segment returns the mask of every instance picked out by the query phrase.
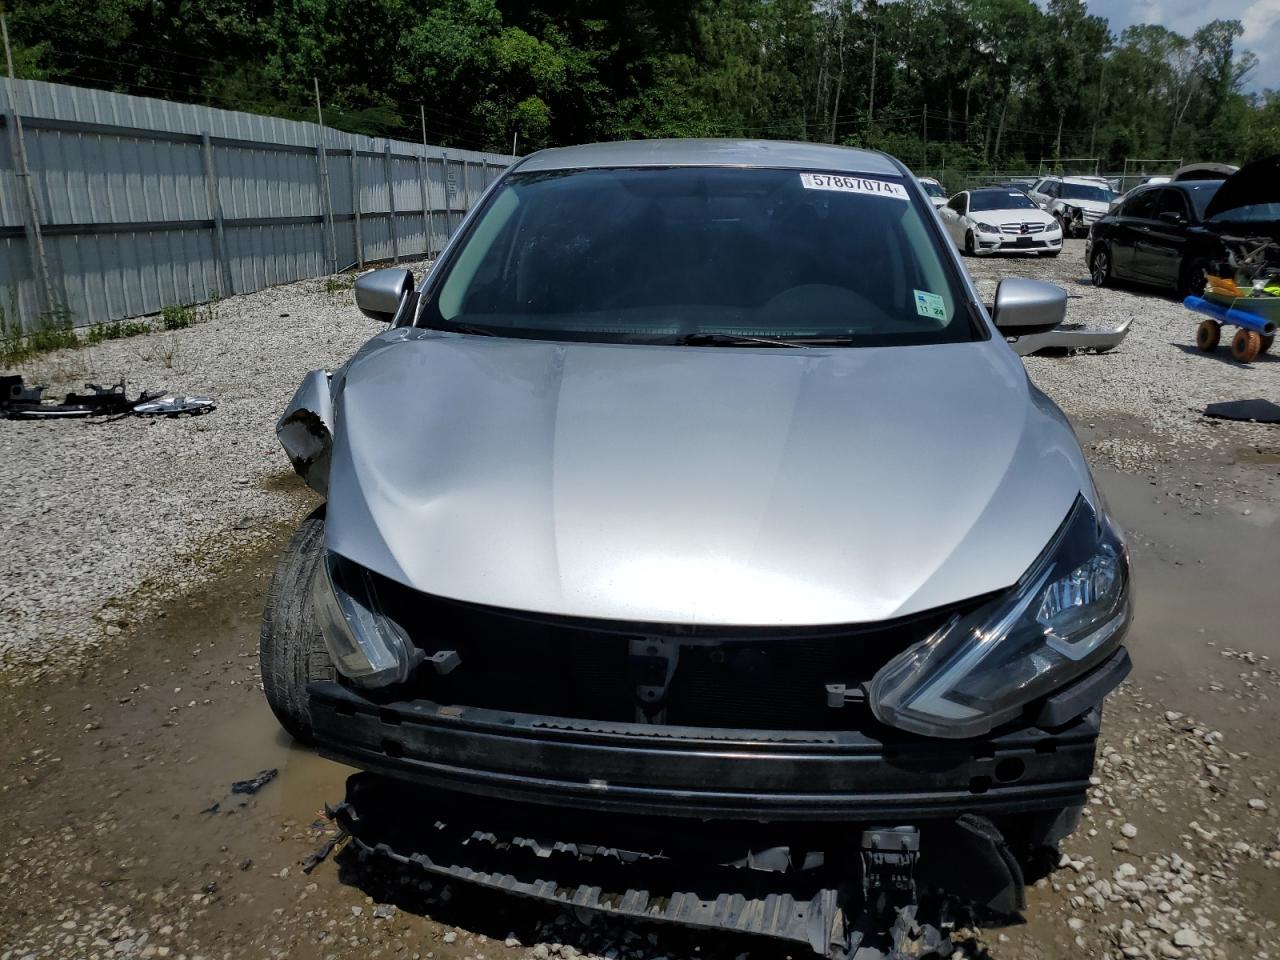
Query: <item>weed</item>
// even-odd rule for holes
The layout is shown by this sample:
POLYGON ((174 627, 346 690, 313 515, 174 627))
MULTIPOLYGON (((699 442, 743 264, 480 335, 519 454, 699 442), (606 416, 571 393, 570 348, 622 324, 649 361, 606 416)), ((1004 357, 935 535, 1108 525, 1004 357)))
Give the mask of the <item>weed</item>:
POLYGON ((94 345, 111 340, 125 339, 137 336, 146 335, 152 331, 149 324, 137 321, 116 321, 116 322, 98 325, 90 328, 86 331, 84 342, 89 345, 94 345))
POLYGON ((352 289, 354 282, 354 276, 345 274, 338 274, 325 278, 322 288, 323 292, 332 296, 352 289))
POLYGON ((190 305, 171 305, 163 308, 161 320, 162 328, 167 331, 171 331, 183 329, 193 326, 197 321, 196 310, 190 305))
POLYGON ((80 342, 73 328, 72 315, 66 308, 59 308, 40 314, 32 328, 24 330, 17 321, 8 321, 4 312, 0 307, 0 364, 9 365, 20 364, 40 354, 68 347, 80 346, 80 342))

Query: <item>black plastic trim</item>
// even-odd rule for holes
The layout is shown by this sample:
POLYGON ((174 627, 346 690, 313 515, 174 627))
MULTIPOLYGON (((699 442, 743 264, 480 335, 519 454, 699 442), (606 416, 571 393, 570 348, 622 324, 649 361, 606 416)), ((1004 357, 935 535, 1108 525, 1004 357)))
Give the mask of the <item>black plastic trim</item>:
POLYGON ((506 799, 608 811, 741 819, 837 820, 953 817, 963 812, 1022 813, 1083 804, 1093 764, 1101 711, 1093 709, 1052 733, 1029 725, 975 740, 947 741, 888 731, 752 731, 581 721, 419 701, 378 703, 337 682, 309 684, 315 741, 321 755, 368 770, 445 789, 506 799))
POLYGON ((1072 684, 1044 700, 1035 718, 1035 723, 1040 727, 1053 728, 1066 723, 1102 702, 1131 672, 1132 663, 1126 648, 1121 647, 1108 659, 1072 684))

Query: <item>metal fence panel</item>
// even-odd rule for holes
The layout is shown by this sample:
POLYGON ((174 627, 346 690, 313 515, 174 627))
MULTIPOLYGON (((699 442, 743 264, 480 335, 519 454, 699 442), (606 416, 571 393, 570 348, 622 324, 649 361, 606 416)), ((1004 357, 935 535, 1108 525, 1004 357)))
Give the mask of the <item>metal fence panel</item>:
POLYGON ((76 326, 108 321, 326 273, 360 263, 430 255, 439 250, 487 185, 511 162, 509 157, 350 134, 315 124, 22 79, 0 87, 0 273, 0 311, 29 330, 51 311, 67 310, 76 326), (49 280, 47 297, 29 244, 25 195, 14 142, 13 112, 21 119, 49 280))

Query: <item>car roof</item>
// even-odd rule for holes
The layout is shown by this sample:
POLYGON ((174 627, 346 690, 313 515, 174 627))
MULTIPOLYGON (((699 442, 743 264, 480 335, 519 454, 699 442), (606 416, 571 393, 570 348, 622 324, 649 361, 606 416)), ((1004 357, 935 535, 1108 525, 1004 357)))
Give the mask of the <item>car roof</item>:
POLYGON ((792 169, 902 176, 906 170, 886 154, 854 148, 802 142, 732 139, 656 139, 598 143, 542 150, 526 157, 513 168, 521 172, 623 167, 704 166, 725 166, 792 169))

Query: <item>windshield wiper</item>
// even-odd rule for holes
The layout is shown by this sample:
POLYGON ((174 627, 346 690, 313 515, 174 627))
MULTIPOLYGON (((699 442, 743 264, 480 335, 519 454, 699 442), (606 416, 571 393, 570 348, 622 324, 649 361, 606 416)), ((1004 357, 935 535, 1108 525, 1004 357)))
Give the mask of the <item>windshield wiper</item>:
POLYGON ((743 346, 760 345, 790 347, 806 347, 807 343, 798 342, 798 339, 778 339, 736 334, 709 332, 695 332, 677 338, 674 342, 679 345, 696 346, 743 346))
POLYGON ((437 325, 433 324, 428 328, 447 332, 479 336, 498 336, 493 330, 480 326, 473 325, 465 323, 457 323, 447 322, 447 325, 437 325))

